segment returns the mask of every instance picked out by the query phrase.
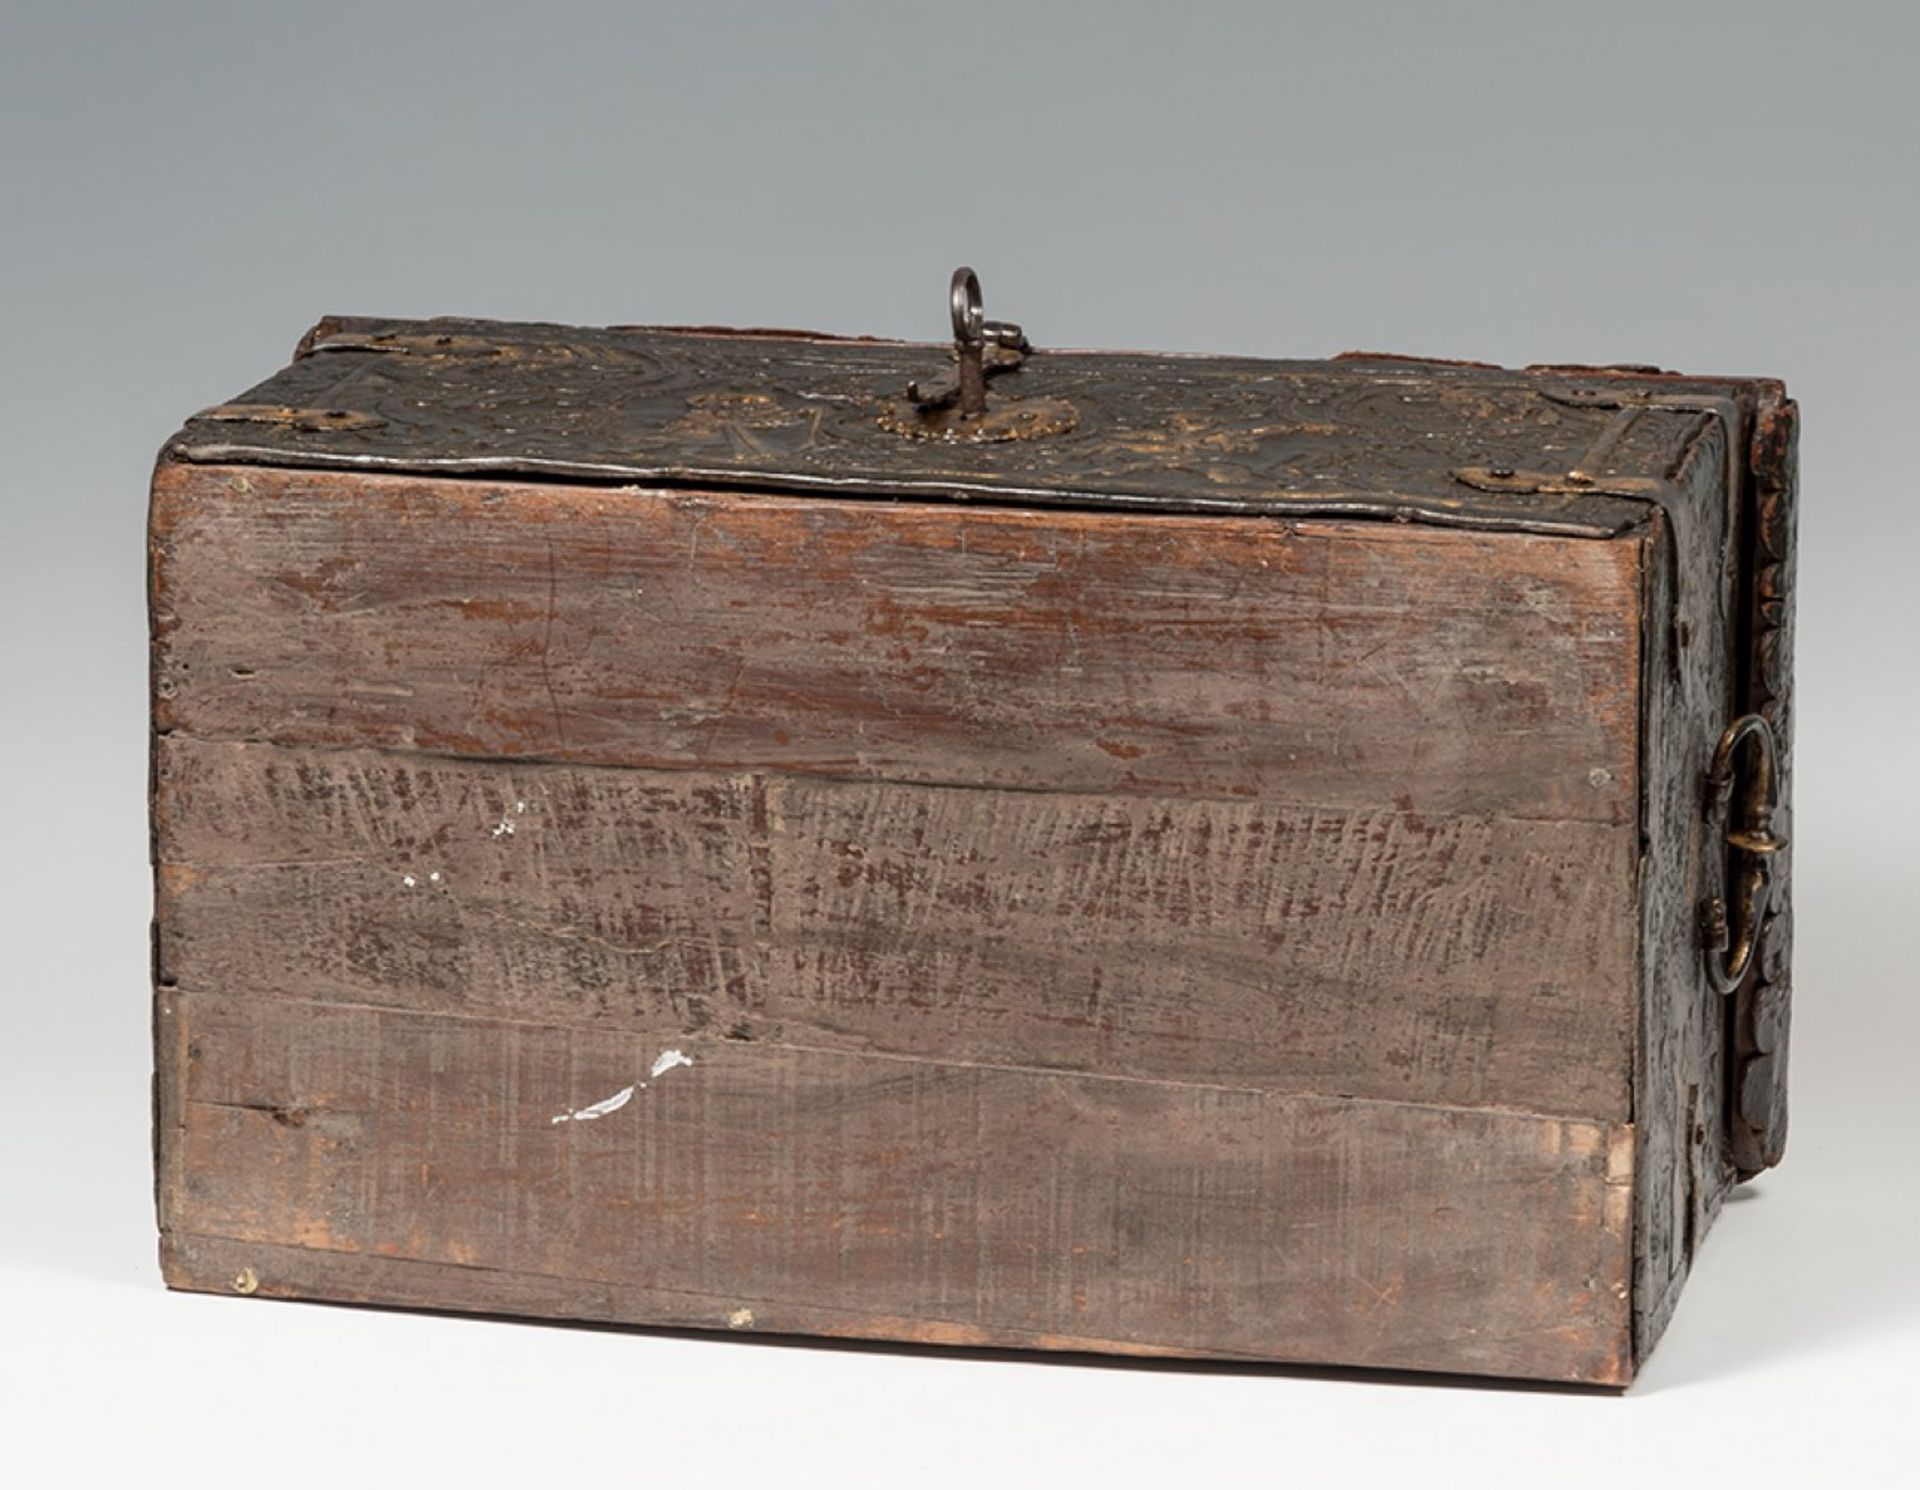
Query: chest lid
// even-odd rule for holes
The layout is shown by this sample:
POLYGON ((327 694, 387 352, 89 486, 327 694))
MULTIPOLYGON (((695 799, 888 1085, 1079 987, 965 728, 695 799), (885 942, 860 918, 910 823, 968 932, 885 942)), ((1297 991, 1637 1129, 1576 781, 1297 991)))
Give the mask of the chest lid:
POLYGON ((1644 369, 1545 366, 1522 370, 1366 354, 1310 362, 1028 348, 1017 327, 984 321, 969 270, 954 276, 952 347, 784 331, 328 317, 302 339, 293 364, 236 400, 195 415, 168 447, 184 461, 685 486, 1167 511, 1371 518, 1602 537, 1632 529, 1677 496, 1675 476, 1705 429, 1724 421, 1730 450, 1741 448, 1755 402, 1775 386, 1755 380, 1690 378, 1644 369))

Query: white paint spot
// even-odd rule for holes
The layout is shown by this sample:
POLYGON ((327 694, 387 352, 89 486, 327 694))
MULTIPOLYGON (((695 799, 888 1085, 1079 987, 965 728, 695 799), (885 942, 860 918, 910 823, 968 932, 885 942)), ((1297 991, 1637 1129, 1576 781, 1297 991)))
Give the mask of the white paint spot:
MULTIPOLYGON (((594 1120, 620 1110, 632 1101, 637 1092, 647 1090, 648 1080, 640 1080, 603 1100, 569 1112, 556 1115, 550 1120, 553 1125, 594 1120)), ((649 1073, 649 1078, 655 1078, 677 1066, 691 1066, 693 1061, 678 1049, 668 1049, 662 1051, 653 1063, 649 1073)))
POLYGON ((664 1050, 654 1061, 649 1073, 650 1078, 657 1078, 665 1072, 678 1066, 692 1066, 692 1060, 676 1048, 664 1050))
POLYGON ((515 813, 524 814, 527 809, 527 803, 523 800, 518 800, 515 804, 515 813))
POLYGON ((554 1125, 570 1122, 591 1121, 617 1111, 630 1102, 641 1084, 629 1086, 598 1102, 569 1112, 556 1115, 551 1120, 554 1125))
POLYGON ((402 876, 403 887, 412 888, 417 885, 417 880, 415 876, 409 873, 402 876))
POLYGON ((492 829, 491 836, 495 839, 513 835, 515 831, 515 825, 511 817, 503 817, 492 829))
POLYGON ((443 877, 439 871, 434 871, 429 874, 428 878, 430 883, 439 883, 443 877))

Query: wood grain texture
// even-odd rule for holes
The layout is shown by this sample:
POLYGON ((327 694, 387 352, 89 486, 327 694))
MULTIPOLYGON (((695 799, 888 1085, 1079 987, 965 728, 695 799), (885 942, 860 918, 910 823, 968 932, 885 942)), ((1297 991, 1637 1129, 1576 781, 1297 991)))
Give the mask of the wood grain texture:
POLYGON ((164 978, 187 987, 435 1010, 448 1007, 586 1027, 718 1032, 854 1049, 1313 1092, 1627 1119, 1635 1021, 1634 829, 1604 825, 1293 808, 1263 804, 947 788, 750 774, 638 771, 202 741, 174 734, 158 744, 159 959, 164 978))
POLYGON ((432 1278, 389 1285, 441 1307, 513 1307, 532 1288, 553 1313, 778 1330, 818 1328, 877 1337, 1176 1351, 1620 1383, 1631 1369, 1627 1340, 1632 1128, 1504 1113, 1281 1096, 1233 1087, 1123 1080, 718 1040, 687 1042, 693 1065, 663 1072, 619 1109, 593 1122, 552 1120, 642 1079, 667 1032, 584 1032, 461 1017, 167 991, 161 997, 161 1047, 176 1060, 180 1087, 166 1108, 162 1208, 173 1282, 214 1287, 198 1238, 225 1238, 218 1266, 246 1257, 268 1292, 376 1295, 383 1258, 430 1266, 432 1278), (287 1268, 289 1246, 317 1254, 287 1268), (347 1270, 331 1253, 368 1260, 347 1270))
POLYGON ((202 1278, 193 1248, 312 1248, 274 1287, 355 1290, 341 1256, 407 1263, 422 1300, 478 1308, 531 1287, 624 1317, 712 1322, 713 1299, 790 1328, 1624 1381, 1629 1350, 1641 544, 1346 524, 994 510, 162 466, 154 497, 162 1210, 177 1282, 202 1278), (695 1055, 601 1119, 551 1119, 624 1090, 669 1045, 695 1055))
POLYGON ((156 475, 153 518, 156 726, 204 736, 649 767, 780 768, 850 777, 1632 824, 1635 819, 1638 543, 1444 531, 1377 524, 1002 510, 166 465, 156 475))

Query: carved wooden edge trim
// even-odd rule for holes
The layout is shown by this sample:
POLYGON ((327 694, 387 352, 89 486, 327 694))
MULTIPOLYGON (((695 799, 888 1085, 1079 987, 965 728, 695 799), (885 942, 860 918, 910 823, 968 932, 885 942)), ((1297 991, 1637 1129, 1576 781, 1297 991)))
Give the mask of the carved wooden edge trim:
MULTIPOLYGON (((1779 795, 1776 830, 1791 842, 1792 682, 1798 419, 1797 405, 1780 391, 1764 397, 1756 411, 1750 456, 1749 620, 1750 640, 1747 659, 1747 708, 1764 716, 1773 728, 1778 746, 1779 795)), ((1731 1025, 1731 1150, 1739 1178, 1746 1179, 1779 1162, 1785 1149, 1788 1121, 1786 1084, 1791 994, 1792 882, 1789 848, 1776 859, 1776 885, 1761 937, 1757 972, 1736 996, 1731 1025)))

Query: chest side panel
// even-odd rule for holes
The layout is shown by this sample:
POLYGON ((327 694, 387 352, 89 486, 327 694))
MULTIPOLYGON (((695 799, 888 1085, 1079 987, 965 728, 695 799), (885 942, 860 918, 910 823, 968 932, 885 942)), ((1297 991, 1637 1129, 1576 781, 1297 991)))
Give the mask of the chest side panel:
POLYGON ((1647 846, 1641 883, 1643 982, 1642 1066, 1635 1101, 1638 1153, 1636 1341, 1643 1358, 1665 1329, 1700 1244, 1733 1184, 1778 1161, 1785 1134, 1786 989, 1790 943, 1790 870, 1787 852, 1773 857, 1771 902, 1757 966, 1732 996, 1716 994, 1703 969, 1699 909, 1703 897, 1726 892, 1724 830, 1702 811, 1713 748, 1730 721, 1750 709, 1764 714, 1781 742, 1781 801, 1772 830, 1790 840, 1787 763, 1792 540, 1792 405, 1773 389, 1750 419, 1704 420, 1675 476, 1686 496, 1655 523, 1648 535, 1646 721, 1642 768, 1646 791, 1647 846))
POLYGON ((665 1318, 656 1299, 749 1296, 812 1327, 898 1335, 946 1327, 1013 1344, 1075 1339, 1157 1348, 1616 1380, 1624 1372, 1635 984, 1640 544, 1325 522, 997 510, 172 466, 155 486, 155 648, 165 1224, 178 1236, 397 1258, 644 1292, 627 1317, 665 1318), (647 1076, 667 1048, 695 1062, 647 1076), (554 1123, 633 1088, 604 1114, 554 1123))

